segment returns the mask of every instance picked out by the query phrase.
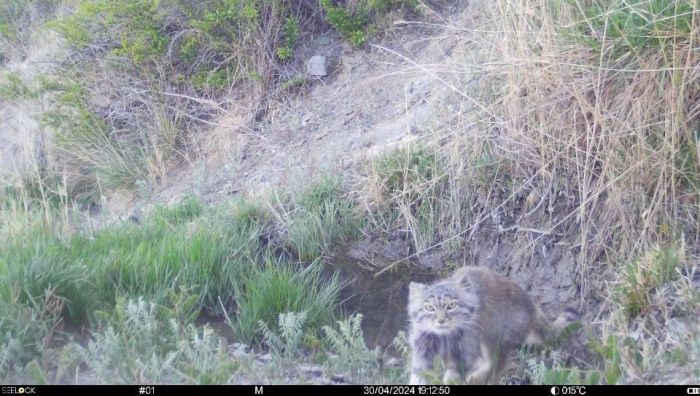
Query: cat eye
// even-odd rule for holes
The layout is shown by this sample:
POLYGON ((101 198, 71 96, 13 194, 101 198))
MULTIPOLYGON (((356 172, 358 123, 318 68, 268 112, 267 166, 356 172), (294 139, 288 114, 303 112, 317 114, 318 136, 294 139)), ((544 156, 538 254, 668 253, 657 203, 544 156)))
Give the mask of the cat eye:
POLYGON ((435 311, 435 307, 432 303, 426 302, 423 307, 424 310, 428 312, 433 312, 435 311))
POLYGON ((457 303, 453 301, 451 302, 449 302, 446 307, 448 311, 449 310, 453 310, 457 309, 457 303))

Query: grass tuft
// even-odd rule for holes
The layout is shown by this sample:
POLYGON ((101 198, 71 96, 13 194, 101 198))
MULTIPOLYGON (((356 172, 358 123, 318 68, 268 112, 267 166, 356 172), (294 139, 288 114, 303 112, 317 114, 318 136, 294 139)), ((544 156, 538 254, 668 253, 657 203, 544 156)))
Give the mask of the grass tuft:
POLYGON ((230 325, 239 338, 247 342, 261 342, 259 331, 261 322, 269 327, 282 313, 293 312, 306 312, 305 329, 316 327, 331 320, 339 303, 339 294, 345 283, 340 280, 338 274, 328 278, 323 275, 322 261, 317 261, 303 269, 300 264, 287 263, 268 256, 262 268, 251 272, 244 277, 236 303, 237 309, 235 319, 230 325))

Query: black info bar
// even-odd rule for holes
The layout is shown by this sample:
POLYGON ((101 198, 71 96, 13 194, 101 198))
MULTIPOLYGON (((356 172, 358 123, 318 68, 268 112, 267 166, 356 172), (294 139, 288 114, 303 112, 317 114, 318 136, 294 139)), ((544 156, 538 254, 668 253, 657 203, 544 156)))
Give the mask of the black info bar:
POLYGON ((622 386, 596 385, 526 385, 512 386, 504 385, 482 386, 446 385, 429 386, 393 385, 196 385, 31 385, 3 385, 0 390, 1 395, 36 395, 40 396, 57 395, 80 395, 103 396, 115 395, 140 396, 198 395, 275 396, 328 394, 332 396, 391 395, 459 395, 463 394, 492 396, 497 394, 547 396, 587 396, 610 395, 661 395, 665 396, 700 395, 700 385, 626 385, 622 386))

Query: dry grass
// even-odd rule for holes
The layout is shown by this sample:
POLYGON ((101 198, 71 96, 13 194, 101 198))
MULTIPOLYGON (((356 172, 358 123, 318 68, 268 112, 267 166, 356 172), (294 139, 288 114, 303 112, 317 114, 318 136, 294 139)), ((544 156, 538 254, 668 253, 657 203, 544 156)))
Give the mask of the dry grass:
MULTIPOLYGON (((694 132, 698 124, 698 53, 694 50, 700 37, 700 27, 695 23, 689 33, 636 53, 614 54, 620 47, 619 39, 609 41, 602 36, 599 49, 587 46, 578 32, 581 16, 576 9, 550 2, 525 2, 518 5, 503 3, 500 8, 505 32, 512 31, 518 33, 508 37, 500 55, 507 66, 501 70, 499 99, 491 107, 497 121, 489 124, 498 134, 494 146, 516 165, 516 180, 537 172, 545 185, 555 186, 546 193, 568 192, 575 208, 546 231, 552 232, 568 222, 575 222, 580 231, 581 259, 578 269, 582 280, 589 279, 597 263, 608 260, 630 259, 644 252, 656 241, 684 233, 691 240, 697 240, 698 220, 697 212, 699 193, 697 179, 700 164, 694 132)), ((699 10, 693 9, 694 19, 699 10)))
MULTIPOLYGON (((577 235, 572 243, 580 248, 577 279, 582 282, 585 296, 591 291, 587 282, 603 263, 632 259, 657 242, 683 233, 691 241, 697 241, 699 187, 697 174, 700 168, 697 140, 700 58, 695 49, 700 39, 700 26, 693 22, 691 31, 659 41, 658 45, 620 54, 621 43, 628 39, 598 37, 597 45, 591 45, 581 25, 588 23, 577 9, 588 6, 577 2, 524 1, 520 2, 499 2, 488 24, 470 29, 448 25, 451 30, 465 32, 492 52, 480 54, 482 60, 467 65, 470 77, 481 76, 479 84, 468 83, 462 74, 444 73, 446 69, 414 64, 415 69, 432 75, 451 89, 457 97, 445 115, 446 123, 434 133, 446 166, 431 180, 405 188, 426 192, 433 183, 448 183, 448 187, 435 197, 443 208, 437 222, 440 236, 416 249, 420 251, 444 244, 447 239, 472 238, 477 229, 513 206, 521 208, 512 221, 494 220, 503 227, 532 228, 531 215, 547 215, 550 221, 541 221, 529 248, 543 235, 577 235)), ((399 208, 417 206, 403 198, 411 195, 405 189, 390 196, 399 208)), ((381 178, 373 177, 372 195, 387 188, 381 178)), ((406 214, 400 226, 420 235, 406 214)), ((699 10, 693 7, 692 17, 697 19, 699 10)))

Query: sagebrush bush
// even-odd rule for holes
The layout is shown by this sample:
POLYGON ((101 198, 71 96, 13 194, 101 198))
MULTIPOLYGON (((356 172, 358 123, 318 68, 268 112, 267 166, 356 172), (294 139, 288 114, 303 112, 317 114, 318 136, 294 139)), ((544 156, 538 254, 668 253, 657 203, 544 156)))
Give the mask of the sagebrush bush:
POLYGON ((361 381, 366 378, 371 378, 377 375, 380 369, 381 363, 380 364, 381 351, 380 347, 370 348, 366 345, 361 325, 363 316, 360 312, 343 320, 337 321, 337 329, 327 325, 323 327, 324 334, 332 352, 331 359, 331 363, 336 367, 348 373, 352 381, 361 381))
POLYGON ((99 384, 163 383, 218 384, 227 384, 239 366, 227 353, 223 339, 207 326, 195 327, 191 322, 185 321, 173 314, 171 309, 165 310, 158 306, 140 299, 120 299, 108 321, 105 330, 94 334, 86 347, 75 344, 70 344, 63 348, 77 351, 80 361, 99 384))
POLYGON ((302 342, 304 338, 304 330, 307 319, 307 313, 305 312, 293 312, 281 313, 278 315, 277 330, 272 330, 265 321, 259 321, 260 330, 262 334, 263 340, 273 354, 280 359, 291 359, 300 352, 302 342))

